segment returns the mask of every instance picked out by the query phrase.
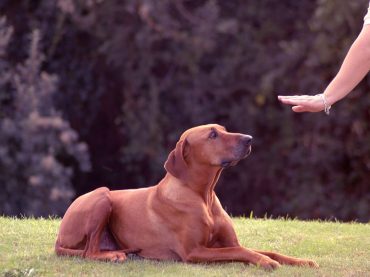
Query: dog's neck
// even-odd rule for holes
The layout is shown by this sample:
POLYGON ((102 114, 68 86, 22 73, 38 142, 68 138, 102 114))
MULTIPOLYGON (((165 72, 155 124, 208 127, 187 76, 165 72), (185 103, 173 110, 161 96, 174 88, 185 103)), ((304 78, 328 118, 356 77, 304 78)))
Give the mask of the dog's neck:
POLYGON ((222 168, 218 167, 211 167, 208 165, 203 166, 198 164, 193 166, 190 165, 187 173, 186 179, 182 180, 174 177, 170 174, 168 172, 164 179, 164 180, 168 180, 174 178, 174 183, 175 182, 187 187, 200 196, 208 207, 212 206, 214 199, 214 189, 216 185, 222 171, 222 168))
POLYGON ((197 165, 192 167, 189 171, 190 175, 189 182, 186 184, 194 191, 201 195, 205 202, 209 207, 213 204, 214 196, 214 189, 216 185, 222 171, 222 168, 216 167, 211 167, 208 165, 203 166, 201 165, 197 165))

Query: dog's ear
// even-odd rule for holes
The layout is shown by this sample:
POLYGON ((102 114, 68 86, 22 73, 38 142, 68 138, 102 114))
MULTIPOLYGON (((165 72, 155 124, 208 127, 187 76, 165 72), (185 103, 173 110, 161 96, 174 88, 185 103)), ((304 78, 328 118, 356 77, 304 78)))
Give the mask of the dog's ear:
POLYGON ((164 167, 168 173, 179 179, 184 180, 186 179, 187 175, 188 166, 186 161, 185 158, 189 150, 189 145, 188 141, 185 139, 177 142, 175 149, 171 151, 164 165, 164 167))

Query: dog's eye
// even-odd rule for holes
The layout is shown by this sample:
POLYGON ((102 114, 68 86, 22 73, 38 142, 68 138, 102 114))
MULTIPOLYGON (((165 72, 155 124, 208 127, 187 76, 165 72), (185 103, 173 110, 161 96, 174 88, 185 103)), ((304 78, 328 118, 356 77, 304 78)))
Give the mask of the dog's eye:
POLYGON ((218 133, 214 130, 212 130, 209 135, 210 140, 211 139, 214 139, 218 137, 218 133))

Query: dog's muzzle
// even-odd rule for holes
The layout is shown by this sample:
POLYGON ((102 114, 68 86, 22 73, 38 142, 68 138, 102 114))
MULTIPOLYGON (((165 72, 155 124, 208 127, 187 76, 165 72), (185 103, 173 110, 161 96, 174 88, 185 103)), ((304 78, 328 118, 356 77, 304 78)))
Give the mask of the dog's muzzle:
POLYGON ((223 168, 227 168, 235 165, 241 160, 247 157, 251 152, 251 146, 253 138, 252 136, 246 135, 241 135, 241 137, 234 150, 234 158, 231 160, 224 160, 220 163, 223 168))
POLYGON ((236 148, 235 153, 236 158, 240 160, 247 157, 251 152, 251 148, 253 137, 248 135, 242 135, 242 137, 240 139, 239 143, 236 148))

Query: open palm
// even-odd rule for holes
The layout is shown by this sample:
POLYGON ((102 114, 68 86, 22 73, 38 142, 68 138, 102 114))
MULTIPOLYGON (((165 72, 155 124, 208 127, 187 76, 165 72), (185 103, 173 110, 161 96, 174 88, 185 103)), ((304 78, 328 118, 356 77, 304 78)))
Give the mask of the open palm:
POLYGON ((293 96, 278 96, 278 100, 282 102, 283 104, 292 105, 292 110, 295 112, 318 112, 323 111, 325 107, 324 106, 322 99, 319 95, 297 95, 293 96))

